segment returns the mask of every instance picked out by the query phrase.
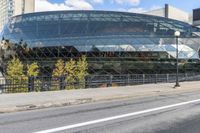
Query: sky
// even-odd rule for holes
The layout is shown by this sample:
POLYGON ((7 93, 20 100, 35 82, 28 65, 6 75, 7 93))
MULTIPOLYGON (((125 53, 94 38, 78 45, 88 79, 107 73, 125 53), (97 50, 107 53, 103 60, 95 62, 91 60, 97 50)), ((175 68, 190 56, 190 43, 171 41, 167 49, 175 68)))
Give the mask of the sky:
POLYGON ((192 10, 196 8, 200 8, 200 0, 35 0, 36 2, 36 11, 46 11, 65 10, 106 10, 119 11, 123 11, 139 13, 164 7, 164 6, 166 3, 181 9, 187 12, 192 13, 192 10))

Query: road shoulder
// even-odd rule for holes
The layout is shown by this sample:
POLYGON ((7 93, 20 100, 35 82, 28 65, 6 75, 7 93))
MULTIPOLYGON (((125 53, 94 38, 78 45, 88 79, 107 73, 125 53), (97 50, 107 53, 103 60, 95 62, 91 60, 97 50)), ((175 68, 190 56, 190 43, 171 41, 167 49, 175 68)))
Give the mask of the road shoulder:
POLYGON ((46 108, 53 107, 58 107, 74 105, 104 101, 114 100, 127 99, 132 98, 130 99, 138 98, 163 95, 182 94, 180 93, 200 91, 200 86, 199 88, 200 82, 198 81, 196 82, 185 82, 181 83, 181 88, 173 88, 174 84, 175 83, 159 84, 138 85, 136 86, 117 87, 101 88, 94 89, 72 90, 57 91, 51 92, 35 92, 31 93, 11 94, 1 94, 0 97, 0 113, 5 113, 21 111, 29 110, 46 108))

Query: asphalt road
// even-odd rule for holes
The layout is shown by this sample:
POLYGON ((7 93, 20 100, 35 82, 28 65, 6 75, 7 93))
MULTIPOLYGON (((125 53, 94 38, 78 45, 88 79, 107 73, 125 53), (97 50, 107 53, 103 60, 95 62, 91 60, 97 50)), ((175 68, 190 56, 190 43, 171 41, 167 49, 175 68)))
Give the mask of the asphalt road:
POLYGON ((0 114, 0 133, 22 133, 37 132, 42 131, 41 133, 49 132, 54 130, 59 133, 103 133, 200 133, 200 91, 197 92, 177 94, 175 95, 161 95, 157 97, 151 97, 136 99, 132 99, 104 102, 95 103, 82 105, 78 105, 65 107, 53 108, 38 110, 27 111, 7 114, 0 114))

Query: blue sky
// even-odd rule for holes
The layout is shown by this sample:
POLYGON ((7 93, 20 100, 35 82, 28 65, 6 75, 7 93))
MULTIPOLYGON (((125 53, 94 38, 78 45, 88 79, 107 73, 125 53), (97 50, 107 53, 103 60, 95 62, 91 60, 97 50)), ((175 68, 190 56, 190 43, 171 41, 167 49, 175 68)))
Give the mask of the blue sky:
POLYGON ((163 7, 165 3, 167 3, 183 10, 191 13, 192 11, 192 9, 199 8, 200 8, 200 0, 36 0, 36 9, 37 11, 54 10, 63 10, 78 9, 85 10, 83 9, 90 10, 110 10, 123 11, 140 12, 147 11, 152 9, 156 9, 160 7, 163 7))

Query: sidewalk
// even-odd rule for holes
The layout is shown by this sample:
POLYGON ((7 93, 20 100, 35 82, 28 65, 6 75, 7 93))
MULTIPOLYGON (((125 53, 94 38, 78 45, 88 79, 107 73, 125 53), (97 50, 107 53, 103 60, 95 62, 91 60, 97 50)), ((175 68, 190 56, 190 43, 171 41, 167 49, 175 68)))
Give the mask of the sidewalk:
POLYGON ((164 94, 175 94, 179 93, 196 91, 200 91, 200 81, 196 82, 187 82, 181 83, 181 88, 175 88, 177 89, 173 89, 174 83, 160 84, 150 84, 146 85, 130 86, 124 87, 102 88, 93 89, 75 90, 70 90, 51 92, 35 92, 31 93, 11 94, 0 94, 0 113, 4 113, 11 112, 27 110, 32 109, 37 109, 41 108, 54 107, 70 105, 87 103, 99 101, 113 100, 117 99, 128 98, 135 98, 152 96, 156 96, 164 94))

